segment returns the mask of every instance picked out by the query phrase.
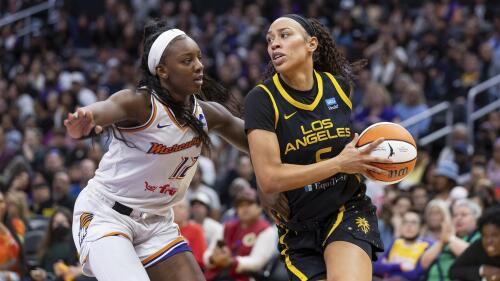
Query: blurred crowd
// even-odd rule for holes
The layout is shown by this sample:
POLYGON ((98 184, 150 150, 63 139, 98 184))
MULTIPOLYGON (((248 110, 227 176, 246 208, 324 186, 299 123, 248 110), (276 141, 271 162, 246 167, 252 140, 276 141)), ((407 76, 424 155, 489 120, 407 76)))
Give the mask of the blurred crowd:
MULTIPOLYGON (((75 141, 66 136, 63 119, 76 108, 105 99, 120 89, 135 87, 139 79, 142 27, 149 19, 160 18, 192 35, 202 50, 205 72, 221 83, 240 101, 259 82, 269 60, 266 49, 265 34, 271 20, 288 13, 299 13, 319 20, 328 27, 337 45, 350 61, 367 59, 367 66, 358 74, 352 94, 354 127, 358 132, 377 121, 400 122, 446 100, 452 104, 454 126, 451 135, 430 145, 420 147, 415 171, 398 185, 383 186, 367 181, 369 195, 378 207, 379 225, 387 250, 374 265, 374 278, 389 280, 454 280, 464 276, 462 269, 470 265, 460 257, 466 251, 480 251, 490 265, 476 270, 487 280, 500 280, 500 244, 491 238, 500 228, 497 205, 500 194, 500 111, 493 111, 476 122, 473 143, 469 142, 465 110, 467 93, 474 86, 500 73, 500 2, 484 0, 378 1, 356 0, 203 1, 125 0, 87 1, 55 1, 55 10, 35 15, 31 21, 37 28, 28 37, 19 35, 29 22, 21 21, 0 27, 0 280, 72 280, 82 278, 70 232, 72 210, 76 197, 92 177, 109 142, 109 133, 98 138, 75 141)), ((184 236, 189 240, 196 258, 210 280, 279 280, 283 265, 276 262, 277 252, 270 256, 268 249, 276 248, 275 229, 262 213, 255 191, 256 182, 249 156, 240 154, 221 139, 212 137, 213 151, 202 158, 185 202, 176 207, 176 219, 184 236), (231 240, 231 230, 247 227, 249 223, 257 225, 255 232, 242 236, 243 244, 231 240)), ((418 139, 443 126, 445 117, 437 115, 407 128, 418 139)), ((45 1, 0 0, 0 19, 45 1)), ((474 106, 478 108, 500 98, 500 89, 494 86, 478 97, 474 106)))

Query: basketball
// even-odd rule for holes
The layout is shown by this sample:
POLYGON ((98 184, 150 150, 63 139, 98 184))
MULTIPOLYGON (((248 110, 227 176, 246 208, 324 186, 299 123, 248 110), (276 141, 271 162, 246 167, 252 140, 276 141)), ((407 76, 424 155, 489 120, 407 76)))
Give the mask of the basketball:
POLYGON ((388 174, 381 174, 369 171, 367 176, 376 182, 387 185, 399 182, 409 175, 414 168, 416 161, 417 154, 416 143, 412 136, 405 128, 398 124, 389 122, 382 122, 371 125, 360 134, 359 139, 356 145, 357 149, 362 149, 382 136, 385 140, 376 148, 371 153, 372 156, 383 157, 393 161, 392 163, 383 163, 373 162, 372 165, 389 172, 388 174))

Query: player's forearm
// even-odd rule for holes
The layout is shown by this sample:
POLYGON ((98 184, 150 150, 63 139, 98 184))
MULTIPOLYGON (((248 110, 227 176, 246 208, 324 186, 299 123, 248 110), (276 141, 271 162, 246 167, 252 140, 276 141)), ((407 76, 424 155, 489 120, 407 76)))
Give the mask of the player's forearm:
POLYGON ((335 158, 333 158, 328 160, 312 164, 306 165, 285 164, 267 165, 268 167, 261 169, 260 174, 257 170, 257 179, 264 193, 269 193, 282 192, 302 187, 325 179, 340 172, 341 170, 335 158))
POLYGON ((102 101, 91 104, 83 108, 87 110, 92 112, 95 124, 102 126, 107 126, 127 119, 126 114, 121 108, 112 102, 108 100, 102 101))
POLYGON ((244 129, 244 123, 242 119, 235 117, 231 115, 227 117, 229 120, 227 126, 222 127, 217 130, 218 134, 232 145, 236 147, 239 150, 244 152, 248 154, 249 152, 249 146, 247 138, 244 129))

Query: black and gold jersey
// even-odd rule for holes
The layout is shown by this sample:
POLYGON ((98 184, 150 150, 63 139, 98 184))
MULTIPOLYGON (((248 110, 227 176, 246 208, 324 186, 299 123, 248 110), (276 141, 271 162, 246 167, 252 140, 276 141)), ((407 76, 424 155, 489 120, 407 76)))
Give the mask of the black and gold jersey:
MULTIPOLYGON (((321 73, 314 71, 315 81, 313 88, 308 91, 298 91, 285 84, 278 74, 267 80, 250 91, 245 102, 245 128, 247 132, 252 129, 262 129, 276 133, 279 142, 281 159, 282 163, 297 164, 310 164, 334 157, 339 154, 352 139, 351 114, 352 105, 348 95, 349 87, 345 80, 328 73, 321 73)), ((318 221, 327 217, 335 212, 361 188, 360 179, 355 175, 339 173, 319 182, 286 192, 290 208, 290 221, 297 223, 314 220, 318 221)))

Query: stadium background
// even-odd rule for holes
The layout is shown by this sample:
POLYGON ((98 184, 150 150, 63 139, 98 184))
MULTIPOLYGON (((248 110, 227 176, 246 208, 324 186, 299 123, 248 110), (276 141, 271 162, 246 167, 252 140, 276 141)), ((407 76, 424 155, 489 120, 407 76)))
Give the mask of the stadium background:
MULTIPOLYGON (((0 205, 0 230, 7 229, 21 249, 15 255, 16 270, 33 268, 40 261, 36 255, 41 239, 48 233, 52 233, 47 221, 60 206, 72 209, 75 198, 95 171, 109 140, 107 136, 92 140, 76 141, 66 136, 62 121, 69 111, 103 99, 123 88, 132 88, 137 84, 142 30, 145 23, 152 18, 160 18, 185 31, 196 40, 202 50, 205 71, 226 87, 240 101, 258 82, 269 60, 266 52, 265 31, 272 20, 286 13, 299 13, 319 20, 328 27, 337 44, 349 60, 367 59, 368 65, 360 72, 352 95, 354 124, 357 132, 378 121, 403 122, 419 142, 419 157, 415 172, 400 185, 385 187, 367 182, 370 195, 379 208, 381 227, 388 242, 396 236, 401 215, 411 208, 418 208, 423 214, 428 201, 437 198, 445 199, 450 204, 455 200, 469 198, 479 203, 483 209, 497 203, 500 193, 500 113, 497 108, 500 94, 500 7, 499 1, 476 0, 400 1, 396 0, 288 1, 229 1, 95 0, 43 1, 0 0, 0 185, 6 205, 0 205), (439 176, 449 179, 443 190, 437 180, 439 176), (486 104, 491 106, 482 112, 477 111, 486 104), (475 99, 470 98, 477 90, 481 92, 475 99)), ((249 160, 227 145, 223 140, 213 137, 214 151, 201 162, 203 184, 217 193, 221 204, 220 215, 232 207, 232 197, 229 191, 234 179, 242 178, 255 188, 255 179, 249 160)), ((0 257, 0 271, 7 269, 1 266, 10 260, 0 257)), ((216 216, 222 222, 225 216, 216 216)))

